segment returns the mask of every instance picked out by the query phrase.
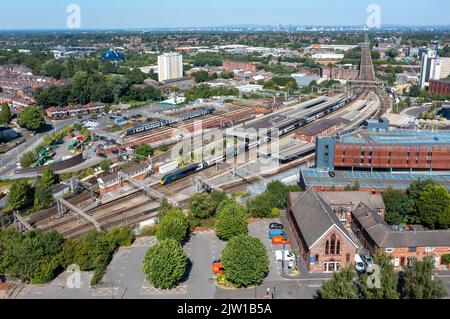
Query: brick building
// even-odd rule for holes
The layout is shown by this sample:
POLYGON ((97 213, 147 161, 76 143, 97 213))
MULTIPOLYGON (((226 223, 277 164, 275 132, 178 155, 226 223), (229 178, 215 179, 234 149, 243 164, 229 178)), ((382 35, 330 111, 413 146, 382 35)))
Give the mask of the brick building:
POLYGON ((238 69, 241 70, 248 72, 256 72, 257 70, 256 63, 250 62, 243 62, 226 60, 224 61, 223 62, 223 66, 224 72, 231 72, 238 69))
POLYGON ((60 119, 69 117, 74 116, 80 116, 97 113, 103 111, 105 107, 105 105, 101 103, 90 103, 86 105, 71 105, 64 107, 51 107, 45 110, 47 117, 53 119, 60 119))
POLYGON ((309 189, 302 193, 290 193, 288 199, 288 206, 287 217, 295 238, 300 249, 300 255, 304 260, 310 272, 333 272, 345 267, 354 262, 354 257, 358 247, 331 207, 324 201, 314 189, 309 189))
POLYGON ((339 118, 335 118, 331 119, 322 119, 324 120, 314 122, 308 125, 302 127, 298 129, 295 133, 295 139, 306 142, 311 143, 315 143, 317 136, 324 136, 329 135, 335 132, 338 128, 338 127, 343 121, 339 118))
POLYGON ((430 80, 429 85, 429 91, 431 94, 442 95, 450 95, 450 81, 436 80, 430 80))
POLYGON ((389 122, 384 118, 376 122, 370 122, 366 131, 360 131, 340 136, 326 137, 318 137, 316 145, 316 168, 325 170, 344 169, 405 169, 428 170, 441 170, 450 169, 450 131, 427 131, 389 130, 389 122))
POLYGON ((367 250, 372 254, 378 251, 384 252, 388 254, 392 257, 392 261, 395 267, 400 267, 409 265, 413 258, 421 260, 428 256, 433 258, 436 266, 444 265, 443 255, 450 254, 450 230, 418 230, 400 231, 392 229, 375 210, 374 210, 361 202, 352 212, 352 230, 367 250))
MULTIPOLYGON (((103 195, 107 193, 128 185, 130 185, 128 181, 121 180, 118 174, 118 172, 114 172, 114 173, 98 178, 98 183, 100 190, 100 194, 103 195)), ((143 162, 129 168, 122 169, 121 172, 127 175, 132 177, 137 180, 143 180, 148 176, 151 171, 151 166, 147 162, 143 162)))

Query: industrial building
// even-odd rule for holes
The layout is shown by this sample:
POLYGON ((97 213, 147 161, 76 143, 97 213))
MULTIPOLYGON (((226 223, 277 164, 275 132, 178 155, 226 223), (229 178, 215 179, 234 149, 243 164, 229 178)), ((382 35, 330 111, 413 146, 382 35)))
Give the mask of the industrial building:
POLYGON ((429 85, 429 91, 431 94, 442 95, 450 95, 450 81, 436 80, 430 80, 429 85))
POLYGON ((403 130, 389 130, 389 120, 383 118, 375 121, 369 121, 367 130, 354 132, 344 135, 318 137, 316 145, 316 168, 323 170, 347 169, 380 170, 450 170, 450 131, 425 131, 403 130))

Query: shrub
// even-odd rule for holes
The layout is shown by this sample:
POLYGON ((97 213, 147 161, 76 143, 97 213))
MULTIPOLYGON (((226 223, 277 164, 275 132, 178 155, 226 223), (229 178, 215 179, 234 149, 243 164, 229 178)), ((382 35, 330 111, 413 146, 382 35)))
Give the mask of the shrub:
POLYGON ((211 197, 212 196, 207 193, 197 193, 193 195, 189 202, 189 209, 194 217, 202 219, 210 217, 214 211, 215 207, 215 203, 211 197))

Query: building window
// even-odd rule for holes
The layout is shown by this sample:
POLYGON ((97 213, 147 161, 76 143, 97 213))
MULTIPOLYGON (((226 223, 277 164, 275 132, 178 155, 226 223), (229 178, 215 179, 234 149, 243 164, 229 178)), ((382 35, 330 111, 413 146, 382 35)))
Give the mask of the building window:
POLYGON ((391 253, 395 250, 392 248, 385 248, 385 252, 387 253, 391 253))
POLYGON ((350 257, 351 257, 349 253, 347 253, 346 256, 346 263, 349 263, 350 261, 350 257))
POLYGON ((427 252, 432 252, 434 249, 434 247, 426 247, 425 250, 427 252))
POLYGON ((328 255, 329 253, 329 242, 327 239, 325 246, 325 255, 328 255))
POLYGON ((330 247, 330 254, 333 255, 335 254, 336 250, 336 236, 334 234, 331 236, 330 247))
POLYGON ((336 246, 336 255, 340 255, 340 240, 338 240, 336 246))
POLYGON ((409 247, 408 251, 411 252, 416 252, 416 247, 409 247))
POLYGON ((319 261, 319 255, 317 255, 319 254, 315 255, 315 260, 317 264, 319 261))

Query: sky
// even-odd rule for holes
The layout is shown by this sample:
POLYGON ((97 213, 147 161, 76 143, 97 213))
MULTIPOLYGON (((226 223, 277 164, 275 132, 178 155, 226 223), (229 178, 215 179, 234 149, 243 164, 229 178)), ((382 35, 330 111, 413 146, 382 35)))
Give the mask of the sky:
POLYGON ((450 1, 446 0, 259 0, 8 0, 1 0, 0 11, 0 30, 19 29, 67 29, 67 20, 70 14, 66 8, 71 4, 77 4, 81 10, 80 23, 82 29, 160 28, 173 27, 205 27, 248 24, 267 25, 365 25, 369 14, 366 10, 370 4, 377 4, 381 8, 381 24, 416 25, 450 25, 450 1))

